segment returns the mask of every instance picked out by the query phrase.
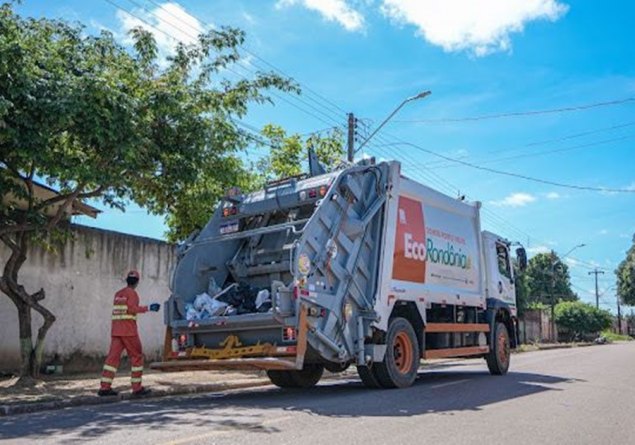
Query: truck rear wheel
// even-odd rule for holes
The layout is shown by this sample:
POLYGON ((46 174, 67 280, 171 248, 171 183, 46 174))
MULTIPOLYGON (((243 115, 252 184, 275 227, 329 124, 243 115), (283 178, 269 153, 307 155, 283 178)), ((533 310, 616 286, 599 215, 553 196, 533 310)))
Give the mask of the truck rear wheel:
POLYGON ((357 366, 357 371, 360 378, 362 382, 367 388, 371 388, 375 389, 377 388, 381 388, 381 386, 375 375, 373 367, 363 366, 357 366))
POLYGON ((289 371, 267 370, 267 375, 271 382, 275 385, 281 388, 291 388, 297 386, 289 371))
POLYGON ((373 374, 381 386, 385 388, 404 388, 412 385, 416 378, 420 360, 420 353, 418 341, 413 328, 409 321, 400 317, 391 319, 386 336, 386 352, 383 361, 373 365, 373 374))
POLYGON ((309 388, 315 386, 321 378, 324 370, 324 366, 317 364, 306 364, 302 370, 290 370, 286 371, 270 370, 267 371, 267 375, 273 384, 281 388, 309 388))
POLYGON ((502 375, 506 374, 509 368, 511 355, 509 333, 507 328, 503 322, 496 323, 494 336, 492 345, 490 345, 490 351, 486 357, 487 366, 492 375, 502 375))

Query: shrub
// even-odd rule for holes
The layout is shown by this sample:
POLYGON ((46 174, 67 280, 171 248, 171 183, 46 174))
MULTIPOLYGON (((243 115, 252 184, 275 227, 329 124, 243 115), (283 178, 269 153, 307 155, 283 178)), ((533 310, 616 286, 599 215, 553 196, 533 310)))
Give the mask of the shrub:
POLYGON ((589 304, 578 301, 572 301, 570 302, 561 302, 556 305, 555 310, 555 320, 558 325, 570 333, 572 339, 579 336, 598 333, 610 327, 612 319, 612 315, 608 311, 598 309, 589 304))

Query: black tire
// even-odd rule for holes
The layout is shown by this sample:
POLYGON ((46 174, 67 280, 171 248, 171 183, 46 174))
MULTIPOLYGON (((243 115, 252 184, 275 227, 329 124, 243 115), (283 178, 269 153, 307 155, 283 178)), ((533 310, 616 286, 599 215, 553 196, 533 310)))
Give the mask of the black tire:
POLYGON ((510 341, 508 329, 503 322, 496 323, 494 335, 490 350, 486 357, 487 366, 492 375, 503 375, 507 373, 510 365, 511 354, 510 347, 510 341))
POLYGON ((332 373, 340 373, 345 371, 349 368, 350 364, 351 363, 344 363, 346 364, 332 362, 328 361, 330 362, 325 362, 323 363, 325 370, 326 370, 332 373))
POLYGON ((267 375, 273 384, 281 388, 309 388, 315 386, 319 381, 322 376, 324 369, 323 365, 312 364, 308 364, 301 370, 287 370, 283 371, 275 370, 268 370, 267 375))
POLYGON ((411 386, 415 382, 420 361, 420 351, 417 337, 412 326, 409 321, 403 318, 395 318, 390 321, 386 338, 386 352, 383 361, 374 364, 372 370, 374 375, 381 386, 385 388, 403 388, 411 386))
POLYGON ((296 387, 303 388, 309 388, 314 386, 318 383, 322 376, 324 371, 324 366, 320 364, 305 364, 303 370, 298 370, 290 371, 292 378, 296 384, 296 387))
POLYGON ((297 387, 296 383, 289 371, 267 370, 267 375, 271 382, 275 385, 281 388, 290 388, 297 387))
POLYGON ((376 389, 382 387, 376 377, 374 371, 374 367, 362 366, 357 366, 357 371, 360 378, 362 382, 367 388, 376 389))

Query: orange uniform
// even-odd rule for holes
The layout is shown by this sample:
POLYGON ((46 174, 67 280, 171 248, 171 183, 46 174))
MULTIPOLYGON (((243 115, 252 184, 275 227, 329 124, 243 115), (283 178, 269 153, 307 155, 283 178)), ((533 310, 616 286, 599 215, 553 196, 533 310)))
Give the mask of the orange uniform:
POLYGON ((131 362, 131 383, 133 392, 139 391, 142 387, 143 361, 142 345, 138 333, 136 319, 138 314, 148 312, 148 306, 139 306, 139 297, 136 291, 131 287, 127 287, 120 290, 115 294, 112 313, 111 346, 103 368, 101 383, 101 390, 109 390, 118 368, 122 352, 126 350, 131 362))

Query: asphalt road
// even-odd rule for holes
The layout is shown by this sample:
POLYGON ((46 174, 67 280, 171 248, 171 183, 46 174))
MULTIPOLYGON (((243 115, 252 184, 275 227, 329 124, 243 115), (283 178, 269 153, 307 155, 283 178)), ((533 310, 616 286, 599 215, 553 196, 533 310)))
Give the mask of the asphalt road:
POLYGON ((327 381, 308 391, 282 390, 269 386, 251 390, 186 397, 130 402, 0 418, 0 443, 84 443, 129 445, 146 443, 159 444, 310 444, 370 443, 385 444, 465 444, 486 443, 539 444, 635 444, 635 342, 597 347, 544 351, 514 355, 511 373, 502 377, 489 376, 482 360, 464 361, 453 367, 432 369, 422 373, 413 387, 401 390, 366 390, 357 380, 327 381))

